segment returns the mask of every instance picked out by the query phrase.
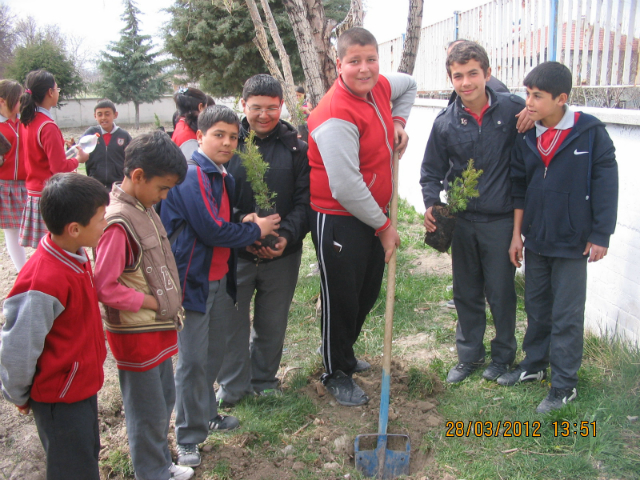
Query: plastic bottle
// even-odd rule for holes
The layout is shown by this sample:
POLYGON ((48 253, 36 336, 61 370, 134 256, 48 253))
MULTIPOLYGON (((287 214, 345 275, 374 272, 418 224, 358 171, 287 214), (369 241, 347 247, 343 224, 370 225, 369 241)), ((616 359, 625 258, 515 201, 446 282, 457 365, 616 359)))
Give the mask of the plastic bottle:
POLYGON ((85 153, 90 154, 95 150, 100 135, 101 134, 97 133, 92 135, 86 135, 81 137, 77 144, 73 146, 66 151, 66 158, 68 159, 76 157, 78 152, 78 147, 80 147, 85 153))

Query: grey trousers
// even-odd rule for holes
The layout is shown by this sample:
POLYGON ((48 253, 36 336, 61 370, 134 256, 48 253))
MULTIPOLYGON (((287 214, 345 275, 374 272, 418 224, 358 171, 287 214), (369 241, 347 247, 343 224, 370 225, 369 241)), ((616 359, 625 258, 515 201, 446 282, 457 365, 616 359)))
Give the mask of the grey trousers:
POLYGON ((542 256, 525 249, 525 272, 526 276, 525 295, 525 307, 528 319, 528 325, 522 345, 527 357, 520 364, 528 371, 536 372, 545 369, 550 363, 552 371, 552 386, 558 388, 574 388, 577 384, 578 378, 577 373, 581 365, 583 350, 584 314, 586 297, 587 257, 580 259, 573 259, 542 256))
POLYGON ((237 270, 237 298, 238 308, 230 311, 232 318, 230 322, 227 337, 227 349, 223 365, 217 379, 219 385, 218 398, 230 403, 236 403, 246 395, 278 387, 277 374, 281 360, 290 306, 296 287, 302 252, 301 251, 273 261, 259 264, 239 258, 237 270), (251 325, 250 307, 254 298, 253 325, 251 325))
POLYGON ((459 362, 476 362, 486 356, 483 341, 486 326, 485 295, 490 307, 497 335, 491 341, 491 358, 495 363, 510 364, 514 361, 516 353, 515 322, 517 301, 514 282, 515 268, 510 262, 508 253, 513 231, 513 219, 509 218, 488 222, 472 222, 459 217, 454 231, 451 250, 452 255, 454 300, 458 316, 456 342, 459 362))
POLYGON ((171 357, 148 371, 134 371, 118 370, 120 386, 124 404, 127 433, 136 480, 167 480, 171 477, 169 471, 172 461, 167 439, 171 415, 175 401, 175 388, 172 361, 171 357))
POLYGON ((226 277, 218 281, 210 281, 205 313, 186 310, 183 330, 178 333, 179 354, 175 377, 176 391, 176 419, 175 426, 177 444, 200 444, 208 437, 208 422, 217 416, 217 403, 213 386, 223 362, 226 346, 226 333, 230 319, 228 313, 234 306, 231 298, 226 291, 226 277))
POLYGON ((98 419, 97 394, 87 399, 73 403, 43 403, 30 399, 30 406, 33 413, 39 436, 45 451, 47 467, 46 476, 47 480, 100 480, 99 463, 100 440, 98 419))

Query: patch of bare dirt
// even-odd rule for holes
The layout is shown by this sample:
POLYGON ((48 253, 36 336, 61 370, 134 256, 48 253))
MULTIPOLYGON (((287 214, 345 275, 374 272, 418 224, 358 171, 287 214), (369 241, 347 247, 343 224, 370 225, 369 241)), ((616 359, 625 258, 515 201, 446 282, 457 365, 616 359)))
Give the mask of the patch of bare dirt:
POLYGON ((414 275, 426 274, 433 275, 451 275, 452 271, 451 266, 451 258, 450 254, 432 252, 428 252, 411 250, 410 252, 418 256, 411 262, 412 267, 409 270, 409 274, 414 275))

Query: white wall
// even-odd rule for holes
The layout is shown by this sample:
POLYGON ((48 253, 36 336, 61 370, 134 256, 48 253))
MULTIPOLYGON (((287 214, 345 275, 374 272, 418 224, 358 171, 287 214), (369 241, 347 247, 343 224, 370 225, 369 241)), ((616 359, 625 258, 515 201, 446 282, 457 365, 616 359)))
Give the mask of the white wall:
MULTIPOLYGON (((594 115, 604 122, 616 148, 620 182, 618 216, 615 234, 611 238, 609 252, 604 260, 588 266, 588 280, 585 318, 587 328, 597 333, 616 334, 640 343, 640 154, 640 111, 575 107, 594 115)), ((408 149, 400 163, 399 179, 401 196, 406 199, 421 213, 425 210, 419 185, 420 167, 431 128, 438 112, 448 104, 442 100, 417 99, 407 126, 407 132, 410 138, 408 149)))
MULTIPOLYGON (((88 127, 96 124, 94 117, 94 107, 100 98, 85 98, 87 99, 71 100, 62 107, 52 109, 54 119, 60 128, 79 127, 88 127)), ((140 104, 140 123, 152 123, 156 120, 154 114, 157 114, 161 121, 165 123, 170 122, 175 111, 175 104, 171 96, 166 96, 151 104, 140 104)), ((132 102, 127 104, 116 104, 118 115, 117 124, 135 124, 135 108, 132 102)))

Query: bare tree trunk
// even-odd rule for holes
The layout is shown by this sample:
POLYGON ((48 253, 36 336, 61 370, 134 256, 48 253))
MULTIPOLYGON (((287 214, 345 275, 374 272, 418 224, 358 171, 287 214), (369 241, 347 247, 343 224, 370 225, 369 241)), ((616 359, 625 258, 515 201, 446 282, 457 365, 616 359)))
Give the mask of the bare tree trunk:
POLYGON ((412 75, 415 67, 416 58, 421 34, 421 28, 423 13, 423 6, 424 0, 410 0, 407 28, 402 57, 398 71, 412 75))
POLYGON ((137 102, 134 102, 135 114, 135 129, 138 130, 139 130, 139 105, 141 105, 137 102))
POLYGON ((266 3, 265 15, 268 22, 273 22, 270 26, 271 32, 281 59, 285 75, 282 74, 269 48, 267 35, 255 0, 245 0, 247 6, 255 28, 256 34, 254 41, 268 67, 270 72, 279 82, 283 87, 286 106, 290 113, 292 123, 297 127, 297 120, 298 116, 296 114, 297 104, 293 83, 289 59, 278 33, 273 16, 266 0, 261 1, 264 8, 266 3), (288 72, 288 79, 284 78, 288 72))

